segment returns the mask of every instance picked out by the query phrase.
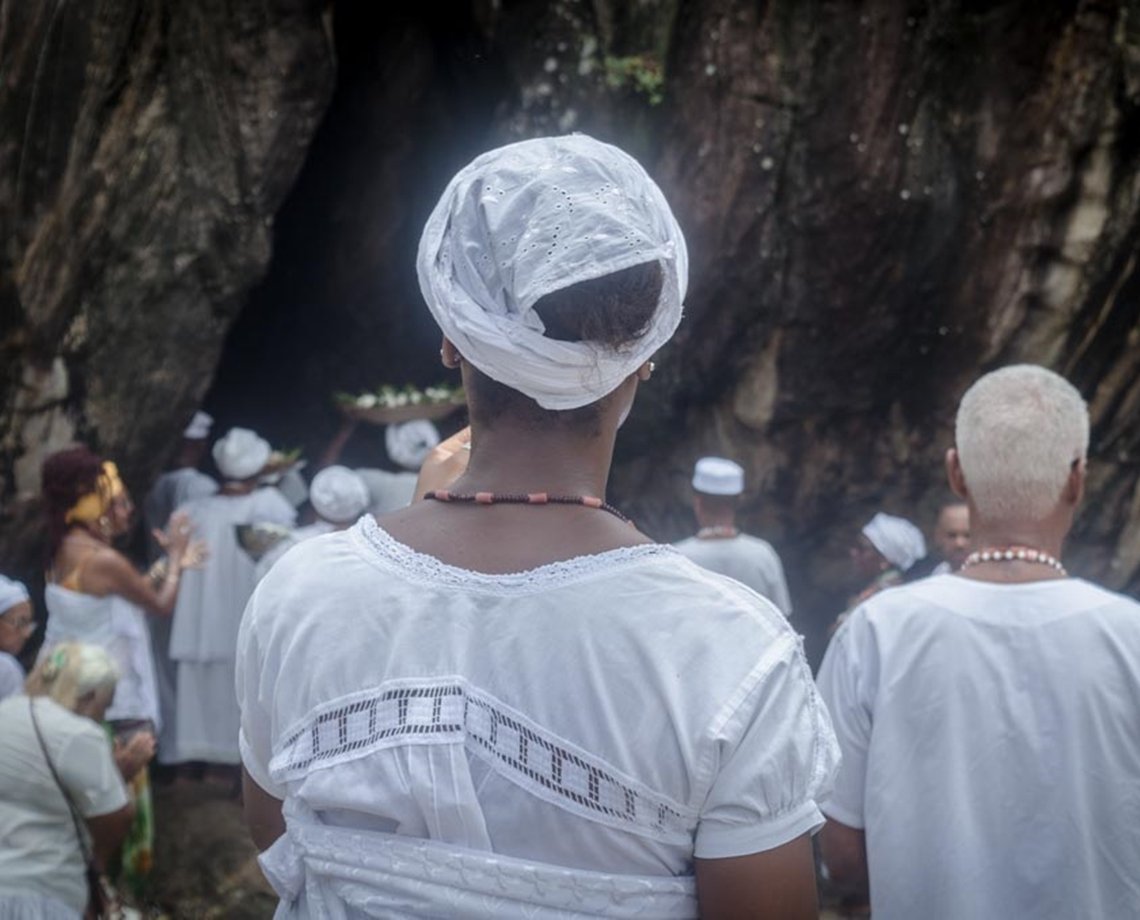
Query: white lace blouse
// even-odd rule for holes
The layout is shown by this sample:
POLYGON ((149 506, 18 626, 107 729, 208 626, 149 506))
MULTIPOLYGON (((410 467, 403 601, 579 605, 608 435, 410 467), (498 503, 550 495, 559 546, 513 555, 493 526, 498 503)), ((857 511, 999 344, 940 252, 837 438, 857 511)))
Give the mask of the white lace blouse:
MULTIPOLYGON (((507 575, 485 575, 453 567, 399 544, 367 516, 349 531, 313 539, 291 551, 264 579, 247 608, 239 636, 237 676, 243 762, 256 783, 285 801, 292 847, 301 846, 305 824, 341 830, 346 864, 358 831, 427 839, 501 857, 588 872, 667 878, 692 875, 692 857, 727 857, 772 849, 823 824, 816 803, 829 789, 838 756, 830 721, 816 694, 798 637, 774 607, 744 586, 699 568, 668 546, 651 545, 622 549, 507 575)), ((294 878, 274 882, 287 898, 304 898, 304 881, 331 869, 300 869, 294 852, 294 878)), ((339 831, 322 832, 334 853, 339 831)))

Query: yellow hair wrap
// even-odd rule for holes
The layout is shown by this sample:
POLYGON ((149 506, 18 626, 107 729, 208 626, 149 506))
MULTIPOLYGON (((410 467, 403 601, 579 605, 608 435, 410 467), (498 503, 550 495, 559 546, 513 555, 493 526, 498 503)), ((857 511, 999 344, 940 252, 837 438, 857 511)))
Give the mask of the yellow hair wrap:
POLYGON ((125 490, 115 463, 107 461, 102 464, 102 471, 97 481, 95 490, 82 496, 65 515, 65 523, 93 523, 108 512, 113 499, 123 494, 125 490))

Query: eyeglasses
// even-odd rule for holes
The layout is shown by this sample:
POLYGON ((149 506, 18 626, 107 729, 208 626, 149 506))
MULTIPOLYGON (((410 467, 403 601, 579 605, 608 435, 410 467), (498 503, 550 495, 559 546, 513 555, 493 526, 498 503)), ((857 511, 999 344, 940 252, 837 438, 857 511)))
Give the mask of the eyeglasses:
POLYGON ((32 633, 36 627, 36 621, 32 618, 10 619, 0 616, 0 622, 9 625, 16 631, 22 633, 32 633))

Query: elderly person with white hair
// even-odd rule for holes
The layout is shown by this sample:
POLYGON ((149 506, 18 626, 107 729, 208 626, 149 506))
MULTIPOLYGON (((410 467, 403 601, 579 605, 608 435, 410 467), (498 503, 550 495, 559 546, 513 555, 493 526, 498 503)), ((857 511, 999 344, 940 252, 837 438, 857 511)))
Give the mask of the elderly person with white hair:
MULTIPOLYGON (((811 840, 835 763, 835 742, 796 637, 779 611, 749 590, 646 538, 604 498, 617 431, 653 370, 652 357, 678 326, 688 273, 684 239, 663 195, 635 160, 612 146, 576 135, 523 141, 480 156, 453 179, 426 225, 417 259, 421 289, 444 334, 441 359, 461 372, 471 417, 470 463, 457 479, 406 508, 295 548, 262 581, 242 620, 238 678, 247 815, 268 877, 281 898, 278 917, 338 916, 587 917, 748 917, 803 920, 818 917, 811 840)), ((438 448, 432 460, 468 454, 459 438, 438 448)))
POLYGON ((62 643, 43 658, 27 680, 27 694, 0 699, 0 916, 8 920, 78 920, 88 908, 87 864, 102 870, 121 844, 133 819, 123 778, 142 768, 144 758, 117 768, 107 736, 100 725, 114 694, 118 674, 115 664, 103 648, 76 643, 62 643))
POLYGON ((271 456, 270 444, 249 429, 235 427, 213 445, 213 459, 224 480, 219 493, 195 499, 180 507, 210 546, 210 556, 199 571, 188 573, 178 598, 171 631, 170 656, 177 664, 176 710, 173 744, 159 749, 159 761, 168 765, 192 760, 228 766, 238 765, 238 711, 233 680, 237 633, 241 614, 256 584, 255 563, 238 545, 235 527, 241 524, 265 523, 293 526, 296 515, 294 507, 274 486, 259 486, 258 478, 271 456))
POLYGON ((1085 487, 1089 424, 1085 402, 1069 382, 1044 368, 1019 364, 983 376, 966 392, 957 411, 956 446, 946 456, 952 489, 967 501, 974 546, 957 574, 938 575, 876 595, 852 613, 829 647, 818 678, 844 753, 834 793, 823 807, 830 820, 823 834, 823 856, 833 878, 854 890, 867 889, 876 920, 1116 917, 1135 916, 1140 902, 1140 734, 1140 604, 1068 575, 1060 555, 1085 487))
POLYGON ((21 692, 25 677, 23 669, 16 658, 35 628, 35 622, 27 589, 22 583, 0 575, 0 699, 21 692))

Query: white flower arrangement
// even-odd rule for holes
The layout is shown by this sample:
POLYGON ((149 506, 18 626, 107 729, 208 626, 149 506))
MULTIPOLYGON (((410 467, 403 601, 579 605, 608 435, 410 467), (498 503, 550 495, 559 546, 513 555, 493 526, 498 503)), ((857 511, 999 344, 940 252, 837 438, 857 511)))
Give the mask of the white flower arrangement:
POLYGON ((336 394, 336 400, 341 405, 362 410, 379 409, 393 409, 417 406, 455 405, 464 402, 463 388, 444 385, 433 385, 421 390, 416 387, 409 385, 399 389, 390 385, 383 385, 376 391, 354 395, 342 393, 336 394))

